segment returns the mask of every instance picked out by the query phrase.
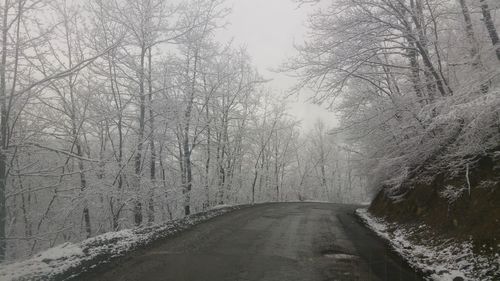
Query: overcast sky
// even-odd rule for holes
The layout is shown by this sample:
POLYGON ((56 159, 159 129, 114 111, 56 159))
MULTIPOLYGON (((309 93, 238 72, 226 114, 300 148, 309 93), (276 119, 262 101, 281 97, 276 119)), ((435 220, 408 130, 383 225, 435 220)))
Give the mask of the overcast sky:
MULTIPOLYGON (((229 17, 229 24, 224 31, 220 32, 220 37, 227 41, 233 38, 235 46, 246 46, 259 72, 266 78, 273 79, 270 85, 274 93, 279 94, 285 93, 293 85, 295 80, 285 75, 272 72, 288 57, 294 54, 293 42, 302 42, 306 29, 304 25, 307 15, 311 11, 311 7, 305 6, 298 8, 296 3, 291 0, 226 0, 232 9, 232 13, 229 17)), ((303 121, 303 130, 309 130, 319 117, 329 124, 333 124, 335 119, 333 114, 316 105, 305 102, 305 96, 294 100, 300 100, 291 104, 290 113, 303 121)))

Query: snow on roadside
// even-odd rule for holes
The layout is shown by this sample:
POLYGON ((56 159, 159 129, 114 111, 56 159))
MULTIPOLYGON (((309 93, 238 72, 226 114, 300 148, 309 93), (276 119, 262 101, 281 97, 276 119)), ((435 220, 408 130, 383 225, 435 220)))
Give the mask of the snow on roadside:
POLYGON ((500 257, 499 253, 489 256, 476 254, 473 250, 473 246, 470 241, 464 242, 459 242, 451 239, 447 239, 436 237, 426 225, 399 225, 371 215, 365 208, 356 210, 357 215, 379 236, 387 240, 393 249, 409 263, 414 268, 424 273, 425 279, 439 281, 476 280, 489 281, 500 280, 500 257), (421 237, 429 237, 418 241, 411 238, 417 233, 421 237), (429 235, 421 235, 425 233, 429 235))
POLYGON ((80 260, 85 256, 80 246, 70 243, 65 243, 49 249, 36 255, 31 259, 6 265, 0 266, 0 280, 4 281, 11 280, 37 280, 37 278, 42 279, 41 277, 36 277, 46 273, 49 275, 57 275, 62 273, 69 268, 77 266, 80 264, 80 260))
POLYGON ((196 224, 229 212, 236 209, 241 208, 241 206, 218 206, 209 211, 197 214, 178 220, 167 222, 163 224, 147 226, 133 229, 127 229, 115 232, 111 232, 87 239, 77 244, 69 243, 65 243, 54 247, 39 253, 29 259, 9 264, 0 264, 0 281, 48 280, 61 279, 66 279, 72 276, 88 270, 100 264, 109 262, 114 258, 122 256, 131 251, 147 245, 152 242, 186 229, 196 224))
POLYGON ((230 208, 234 206, 235 205, 224 204, 221 204, 217 205, 211 208, 211 210, 216 210, 226 208, 230 208))

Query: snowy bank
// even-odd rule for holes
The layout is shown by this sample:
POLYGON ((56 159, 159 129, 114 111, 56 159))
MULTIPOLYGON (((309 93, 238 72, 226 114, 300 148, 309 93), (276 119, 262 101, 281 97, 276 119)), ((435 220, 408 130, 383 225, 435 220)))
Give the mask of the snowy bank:
POLYGON ((387 240, 393 249, 401 256, 415 269, 421 272, 425 275, 427 280, 446 281, 475 280, 489 281, 500 280, 500 257, 499 253, 489 254, 478 254, 473 251, 473 244, 469 241, 464 242, 442 237, 434 234, 429 227, 423 224, 400 224, 392 223, 372 215, 365 209, 358 209, 356 213, 377 235, 387 240))
POLYGON ((159 239, 164 238, 193 226, 199 223, 224 214, 237 209, 242 208, 242 206, 219 206, 207 212, 192 215, 185 218, 168 222, 161 224, 148 226, 132 229, 127 229, 115 232, 111 232, 87 239, 77 244, 69 243, 62 244, 44 251, 27 260, 17 262, 9 264, 4 264, 0 265, 0 281, 7 281, 44 280, 63 280, 68 279, 95 267, 100 264, 106 263, 115 258, 120 257, 132 251, 145 246, 159 239))

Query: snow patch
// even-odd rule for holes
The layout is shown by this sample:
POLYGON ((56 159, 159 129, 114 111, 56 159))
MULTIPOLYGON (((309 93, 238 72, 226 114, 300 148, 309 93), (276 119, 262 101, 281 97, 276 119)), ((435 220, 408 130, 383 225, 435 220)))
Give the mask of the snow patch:
POLYGON ((481 255, 474 252, 472 242, 468 241, 462 242, 437 237, 431 233, 430 228, 425 225, 403 225, 387 222, 386 220, 372 216, 367 209, 357 209, 356 213, 377 235, 389 241, 392 248, 401 256, 414 268, 424 273, 426 280, 443 281, 447 281, 460 280, 456 277, 471 281, 476 280, 489 281, 500 280, 500 256, 498 253, 494 255, 481 255), (411 237, 416 233, 422 232, 428 232, 431 239, 416 241, 411 237))
POLYGON ((339 260, 353 260, 358 258, 357 256, 346 254, 336 253, 338 254, 327 254, 323 255, 324 257, 339 260))
POLYGON ((31 259, 7 265, 2 265, 0 268, 0 280, 4 281, 11 280, 37 280, 40 273, 49 272, 54 275, 59 274, 71 268, 79 265, 82 257, 84 257, 84 252, 80 246, 70 243, 65 243, 49 249, 36 255, 31 259))
POLYGON ((449 204, 451 204, 455 202, 457 200, 464 194, 467 189, 463 188, 457 188, 453 186, 449 185, 448 184, 440 193, 439 191, 439 196, 447 200, 449 204))
POLYGON ((217 205, 211 208, 211 210, 216 210, 220 209, 233 207, 235 205, 224 204, 220 204, 218 205, 217 205))
POLYGON ((65 243, 53 248, 49 249, 36 255, 36 257, 42 260, 51 260, 62 259, 66 257, 73 256, 83 256, 84 254, 81 248, 74 244, 70 243, 65 243))

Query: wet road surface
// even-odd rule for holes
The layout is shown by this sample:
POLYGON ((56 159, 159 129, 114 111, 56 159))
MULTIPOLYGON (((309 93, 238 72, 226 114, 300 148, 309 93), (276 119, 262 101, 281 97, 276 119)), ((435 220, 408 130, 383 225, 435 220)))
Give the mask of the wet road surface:
POLYGON ((156 243, 151 248, 137 251, 108 265, 96 272, 81 276, 79 280, 106 281, 196 281, 325 281, 342 280, 377 281, 381 280, 398 281, 422 280, 402 260, 389 251, 385 243, 364 227, 354 215, 355 206, 334 204, 312 203, 278 203, 257 205, 253 207, 241 209, 205 222, 175 236, 156 243))

